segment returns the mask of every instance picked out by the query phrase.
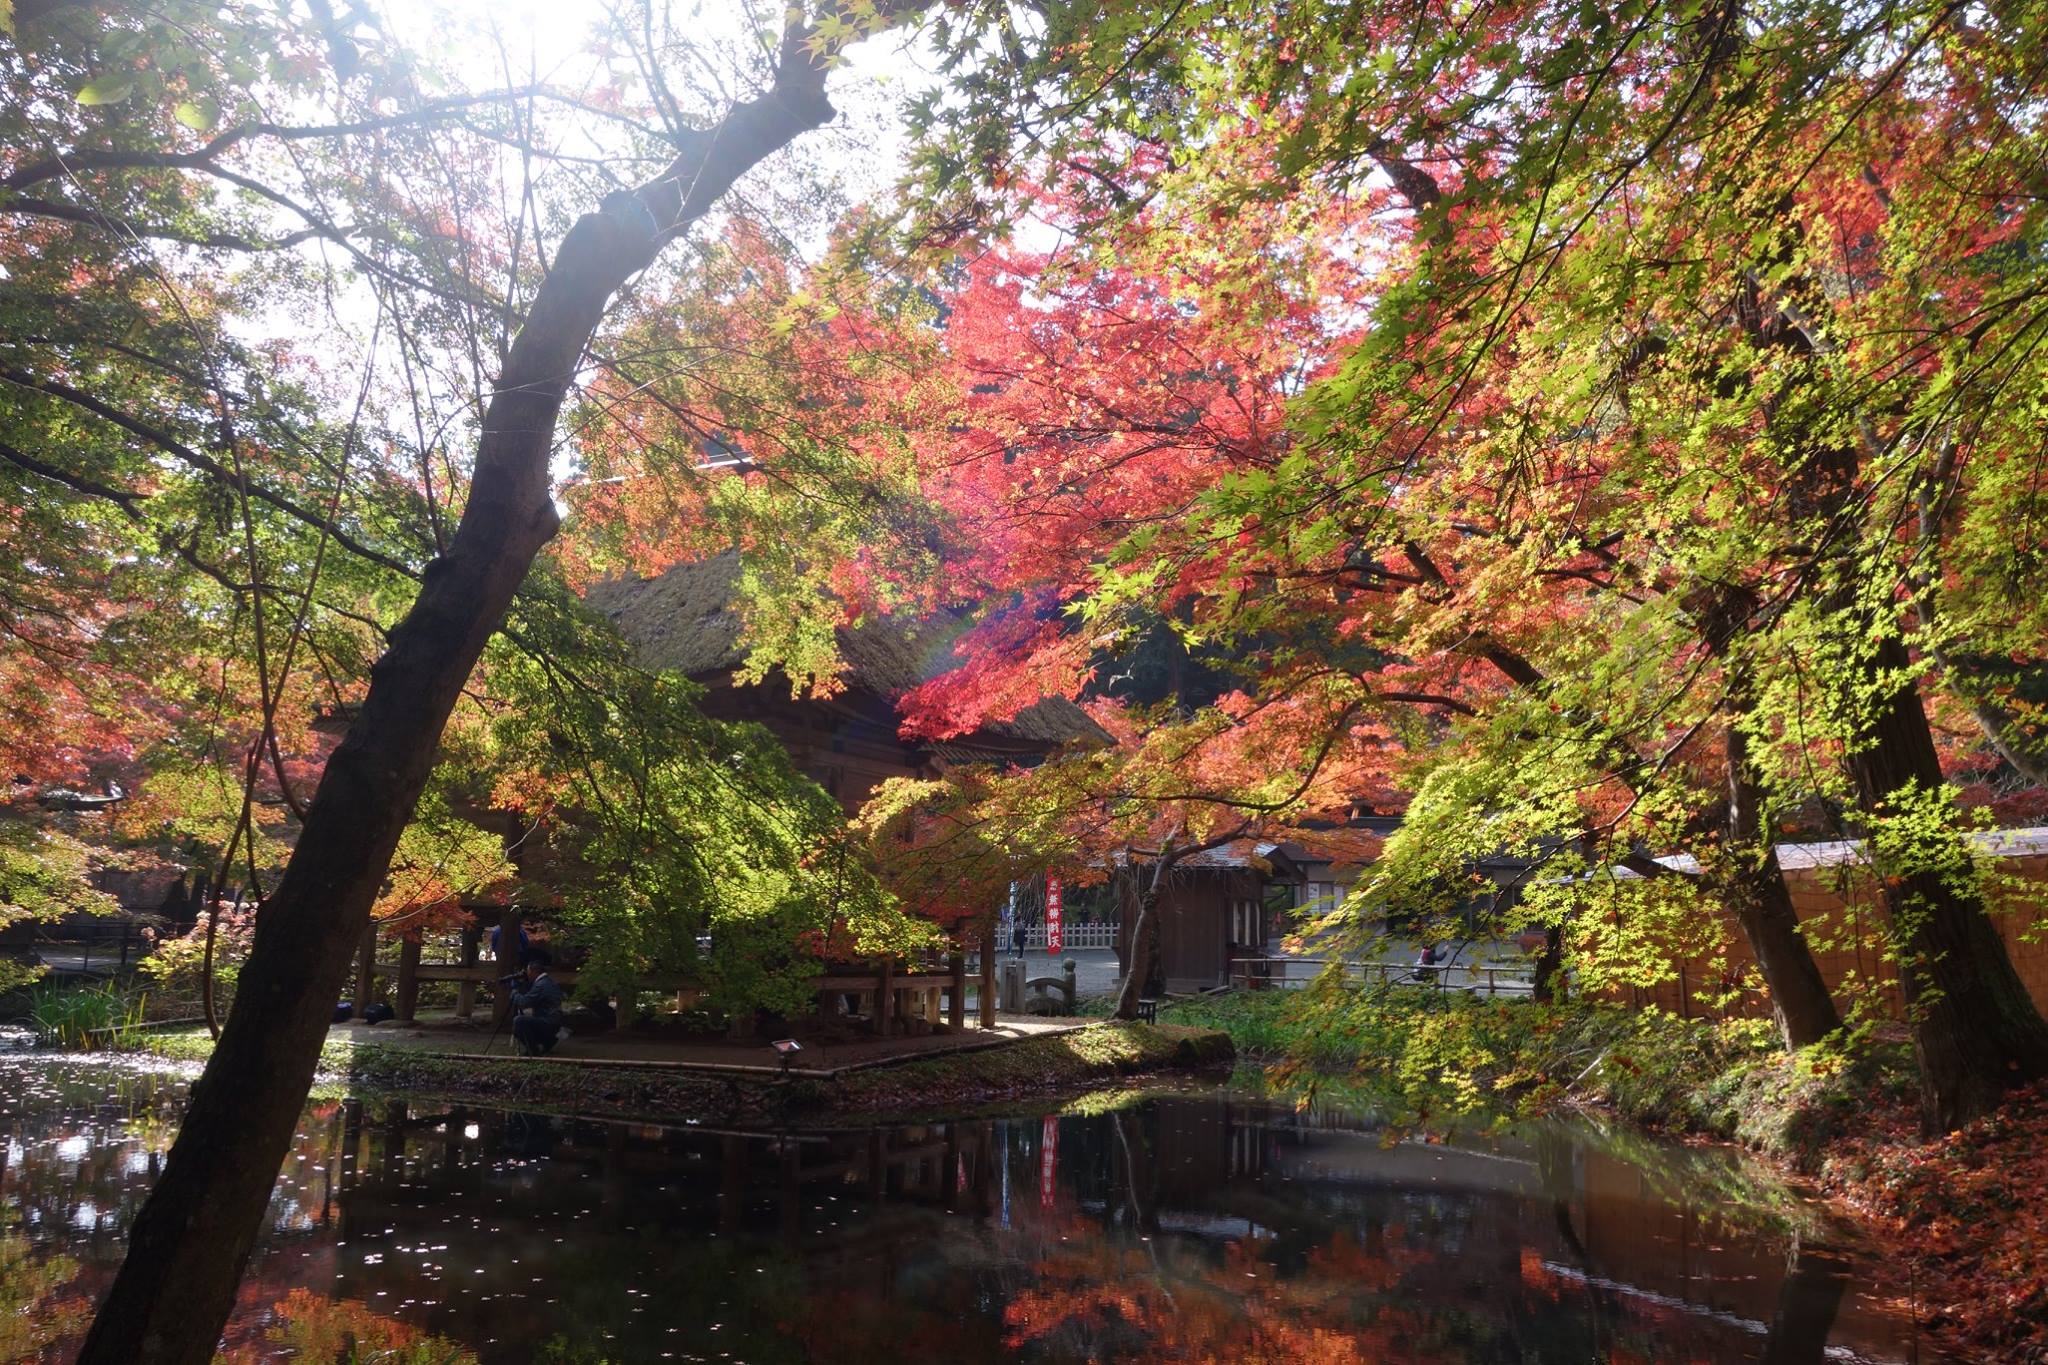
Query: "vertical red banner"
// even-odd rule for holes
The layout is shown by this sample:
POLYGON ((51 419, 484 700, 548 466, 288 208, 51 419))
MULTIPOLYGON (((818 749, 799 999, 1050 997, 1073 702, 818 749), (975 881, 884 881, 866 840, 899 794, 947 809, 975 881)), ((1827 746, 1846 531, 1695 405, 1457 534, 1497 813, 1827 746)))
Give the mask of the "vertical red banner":
POLYGON ((1048 1209, 1053 1208, 1055 1201, 1055 1175, 1058 1140, 1058 1121, 1056 1117, 1048 1116, 1043 1119, 1041 1145, 1041 1206, 1048 1209))
POLYGON ((1046 895, 1046 951, 1050 954, 1059 954, 1063 948, 1063 886, 1059 877, 1048 877, 1046 895))

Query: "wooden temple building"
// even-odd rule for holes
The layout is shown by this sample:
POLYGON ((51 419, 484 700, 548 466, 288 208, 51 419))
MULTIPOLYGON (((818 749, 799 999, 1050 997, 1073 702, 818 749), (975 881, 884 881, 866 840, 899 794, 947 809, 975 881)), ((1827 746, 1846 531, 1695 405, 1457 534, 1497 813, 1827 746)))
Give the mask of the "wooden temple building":
POLYGON ((800 768, 852 813, 889 777, 935 777, 951 766, 985 762, 1031 765, 1066 743, 1108 743, 1108 738, 1078 706, 1064 699, 1044 699, 1007 722, 990 722, 959 738, 931 741, 902 737, 898 701, 910 690, 961 663, 952 647, 964 624, 952 616, 884 618, 837 632, 840 652, 848 667, 843 689, 831 697, 792 696, 788 681, 778 675, 758 684, 741 683, 737 676, 744 654, 736 600, 740 558, 730 552, 700 562, 681 564, 652 579, 616 581, 591 587, 586 600, 616 623, 643 667, 685 675, 709 689, 702 708, 715 718, 759 722, 776 735, 800 768))

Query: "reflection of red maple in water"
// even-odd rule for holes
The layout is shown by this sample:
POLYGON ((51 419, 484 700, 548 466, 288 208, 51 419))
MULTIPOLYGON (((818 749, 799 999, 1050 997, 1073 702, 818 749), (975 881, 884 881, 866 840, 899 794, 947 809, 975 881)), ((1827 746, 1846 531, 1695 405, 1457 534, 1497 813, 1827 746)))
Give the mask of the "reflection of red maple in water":
POLYGON ((1265 1260, 1265 1239, 1247 1238, 1229 1245, 1220 1264, 1200 1255, 1157 1258, 1145 1249, 1127 1246, 1063 1247, 1035 1267, 1037 1285, 1016 1295, 1005 1310, 1006 1346, 1013 1351, 1060 1336, 1141 1343, 1147 1357, 1192 1362, 1297 1362, 1316 1365, 1372 1360, 1418 1361, 1455 1358, 1422 1344, 1427 1323, 1403 1307, 1361 1301, 1361 1296, 1391 1290, 1411 1271, 1432 1262, 1429 1252, 1393 1247, 1375 1253, 1341 1231, 1311 1255, 1305 1272, 1282 1280, 1265 1260))
POLYGON ((782 1330, 802 1344, 807 1359, 848 1364, 869 1360, 896 1362, 924 1360, 970 1361, 988 1358, 995 1347, 994 1326, 974 1314, 949 1306, 940 1310, 921 1309, 884 1294, 861 1289, 835 1289, 809 1296, 782 1330))
POLYGON ((376 1360, 392 1365, 475 1365, 476 1356, 453 1342, 378 1313, 356 1300, 329 1300, 303 1288, 291 1290, 271 1307, 271 1323, 259 1342, 231 1348, 216 1359, 226 1365, 248 1365, 278 1357, 278 1347, 287 1347, 293 1358, 311 1361, 376 1360))

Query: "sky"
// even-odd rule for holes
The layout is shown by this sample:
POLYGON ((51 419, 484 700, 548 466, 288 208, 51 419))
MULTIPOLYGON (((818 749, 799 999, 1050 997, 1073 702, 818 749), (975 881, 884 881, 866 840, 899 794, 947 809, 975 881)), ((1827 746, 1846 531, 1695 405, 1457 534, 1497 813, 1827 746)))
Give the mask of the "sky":
MULTIPOLYGON (((534 81, 577 95, 613 78, 602 59, 590 52, 590 36, 612 7, 600 0, 377 0, 375 26, 396 46, 447 67, 464 88, 481 91, 534 81)), ((802 158, 805 184, 823 181, 848 205, 885 198, 903 168, 906 151, 898 110, 904 98, 938 81, 914 33, 892 33, 856 45, 830 79, 830 92, 840 115, 831 126, 806 135, 790 154, 802 158)), ((753 15, 767 14, 779 23, 781 0, 765 6, 734 0, 669 0, 669 12, 678 32, 711 51, 700 91, 686 88, 694 72, 669 73, 687 114, 694 93, 707 113, 725 107, 728 93, 712 87, 717 75, 743 71, 753 15)), ((328 295, 325 319, 330 341, 347 333, 354 344, 329 345, 327 375, 336 402, 348 407, 360 384, 364 360, 381 375, 375 386, 384 396, 397 394, 396 350, 388 329, 378 341, 378 310, 368 290, 359 286, 328 295)), ((427 428, 467 408, 489 384, 489 373, 468 374, 462 353, 437 354, 443 380, 421 394, 429 409, 427 428)), ((771 213, 802 255, 815 258, 825 246, 830 214, 811 214, 800 226, 771 213)), ((248 318, 241 330, 249 342, 304 334, 306 318, 267 313, 248 318)), ((557 488, 573 476, 573 447, 565 428, 554 463, 557 488)), ((558 118, 554 134, 574 138, 581 117, 569 111, 558 118)), ((519 162, 508 150, 505 173, 516 182, 519 162)), ((560 204, 572 213, 595 205, 560 204)))
MULTIPOLYGON (((544 82, 574 90, 597 78, 599 65, 585 50, 587 37, 613 7, 604 0, 429 0, 425 4, 397 1, 386 6, 388 30, 411 47, 441 51, 476 89, 505 83, 500 44, 522 78, 528 62, 544 82)), ((906 147, 896 112, 903 99, 939 83, 930 57, 912 30, 883 35, 856 45, 830 79, 830 91, 839 115, 833 126, 809 137, 820 145, 818 161, 835 178, 848 198, 856 203, 884 194, 902 169, 906 147)), ((783 0, 666 0, 677 29, 710 45, 741 42, 753 28, 777 21, 783 0)))

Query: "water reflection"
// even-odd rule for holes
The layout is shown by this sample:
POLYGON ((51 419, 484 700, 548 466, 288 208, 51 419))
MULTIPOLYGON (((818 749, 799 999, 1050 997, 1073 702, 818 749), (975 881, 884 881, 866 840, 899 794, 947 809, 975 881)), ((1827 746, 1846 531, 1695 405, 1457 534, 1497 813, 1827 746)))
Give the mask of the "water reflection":
MULTIPOLYGON (((230 1359, 501 1361, 1093 1361, 1806 1361, 1913 1359, 1909 1325, 1855 1290, 1859 1264, 1810 1210, 1729 1158, 1555 1125, 1492 1141, 1391 1144, 1356 1115, 1286 1112, 1213 1094, 1159 1096, 1109 1114, 773 1134, 562 1118, 472 1107, 336 1100, 308 1107, 226 1341, 230 1359)), ((0 1060, 0 1359, 64 1359, 119 1257, 121 1235, 161 1161, 183 1091, 178 1079, 96 1063, 0 1060)))

